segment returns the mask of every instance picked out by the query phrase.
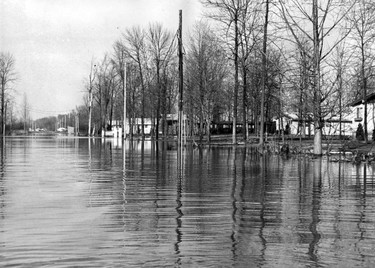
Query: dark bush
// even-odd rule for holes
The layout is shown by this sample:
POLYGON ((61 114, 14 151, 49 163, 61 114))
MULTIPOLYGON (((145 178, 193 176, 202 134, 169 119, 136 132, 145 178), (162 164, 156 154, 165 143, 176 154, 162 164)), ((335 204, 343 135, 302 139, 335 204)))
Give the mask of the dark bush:
POLYGON ((360 141, 363 141, 364 139, 364 132, 363 127, 361 123, 359 123, 358 126, 356 133, 356 139, 360 141))

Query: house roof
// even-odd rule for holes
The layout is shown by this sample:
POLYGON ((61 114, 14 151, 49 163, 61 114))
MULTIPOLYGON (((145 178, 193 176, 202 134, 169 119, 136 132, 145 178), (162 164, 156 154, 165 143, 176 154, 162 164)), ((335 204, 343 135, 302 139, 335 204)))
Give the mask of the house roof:
MULTIPOLYGON (((331 118, 333 119, 327 119, 326 122, 333 123, 340 123, 340 120, 336 118, 331 118)), ((346 123, 351 124, 352 122, 352 120, 344 119, 343 120, 342 118, 341 123, 346 123)))
MULTIPOLYGON (((374 103, 375 101, 375 93, 371 93, 366 96, 367 103, 374 103)), ((363 104, 363 98, 360 98, 356 100, 351 103, 350 106, 354 106, 353 107, 363 104)))
MULTIPOLYGON (((290 121, 296 122, 300 121, 298 115, 290 113, 284 113, 284 116, 290 119, 292 120, 290 121)), ((340 119, 336 116, 331 116, 333 117, 329 117, 323 120, 326 122, 333 123, 339 123, 340 121, 340 119)), ((342 118, 341 121, 341 123, 352 123, 352 120, 350 120, 342 118)), ((313 122, 313 119, 310 117, 306 118, 303 120, 307 123, 309 123, 313 122)))

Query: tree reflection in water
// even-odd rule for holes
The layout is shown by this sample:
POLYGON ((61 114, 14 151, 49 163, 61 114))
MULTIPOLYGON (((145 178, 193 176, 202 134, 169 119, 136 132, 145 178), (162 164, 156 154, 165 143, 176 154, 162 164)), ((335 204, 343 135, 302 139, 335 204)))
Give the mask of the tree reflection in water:
POLYGON ((371 266, 374 260, 373 245, 375 241, 375 207, 374 164, 355 165, 344 162, 329 162, 326 158, 286 157, 263 154, 246 147, 184 147, 180 152, 174 143, 130 140, 118 141, 111 139, 23 139, 7 139, 1 149, 0 205, 1 220, 0 225, 2 256, 0 266, 54 266, 56 259, 63 266, 163 267, 167 266, 198 267, 303 267, 334 266, 338 267, 371 266))

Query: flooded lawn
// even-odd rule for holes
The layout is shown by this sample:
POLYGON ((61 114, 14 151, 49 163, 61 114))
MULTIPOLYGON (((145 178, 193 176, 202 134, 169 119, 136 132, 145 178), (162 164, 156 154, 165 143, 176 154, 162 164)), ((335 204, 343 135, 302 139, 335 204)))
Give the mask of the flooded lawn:
POLYGON ((169 144, 147 142, 116 142, 112 140, 63 138, 7 139, 1 151, 0 196, 0 267, 375 267, 375 163, 355 165, 351 163, 329 162, 325 159, 270 156, 260 156, 245 148, 222 148, 186 149, 178 162, 176 147, 169 144))

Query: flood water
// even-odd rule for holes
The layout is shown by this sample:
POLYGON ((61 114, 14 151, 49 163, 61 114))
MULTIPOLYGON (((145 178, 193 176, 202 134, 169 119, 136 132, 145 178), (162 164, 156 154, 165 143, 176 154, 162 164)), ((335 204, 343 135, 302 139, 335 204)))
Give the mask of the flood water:
POLYGON ((187 148, 179 159, 174 144, 143 142, 124 142, 110 140, 55 138, 7 138, 1 150, 0 195, 0 267, 375 267, 375 163, 355 165, 351 163, 329 162, 326 158, 318 159, 292 157, 288 158, 270 155, 260 156, 249 149, 228 147, 187 148))

